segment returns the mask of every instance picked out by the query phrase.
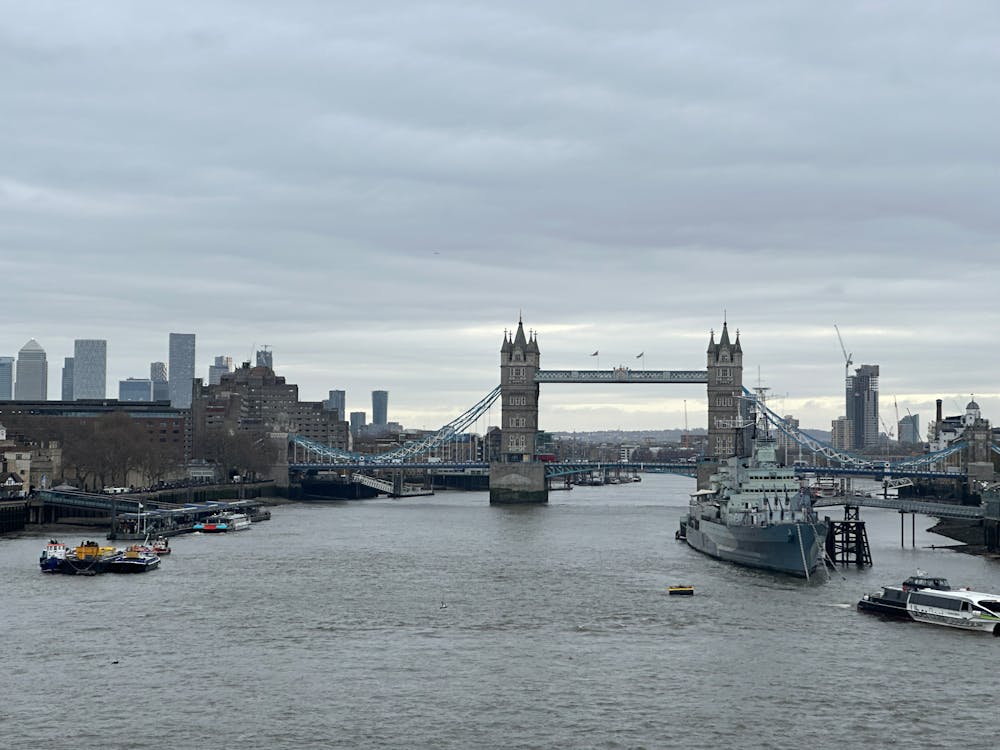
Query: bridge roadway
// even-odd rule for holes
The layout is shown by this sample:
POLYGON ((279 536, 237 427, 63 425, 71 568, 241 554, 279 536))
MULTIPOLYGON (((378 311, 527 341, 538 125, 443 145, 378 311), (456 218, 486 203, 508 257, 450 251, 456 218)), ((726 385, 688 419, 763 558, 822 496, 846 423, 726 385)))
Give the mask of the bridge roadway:
POLYGON ((918 469, 904 469, 889 467, 888 468, 881 464, 874 464, 869 467, 838 467, 816 466, 798 466, 794 467, 796 475, 813 474, 827 476, 869 476, 880 480, 887 477, 910 478, 929 478, 962 480, 966 478, 966 474, 961 472, 937 471, 918 469))
POLYGON ((967 506, 944 503, 936 503, 904 499, 894 499, 853 495, 825 498, 820 499, 814 502, 814 507, 828 507, 844 505, 889 509, 896 510, 902 513, 916 513, 940 518, 959 519, 979 519, 984 517, 984 512, 982 506, 967 506))
POLYGON ((707 370, 633 370, 629 368, 621 367, 609 370, 536 370, 533 382, 542 383, 675 383, 707 384, 708 380, 707 370))
MULTIPOLYGON (((114 507, 117 513, 138 514, 140 501, 144 503, 149 516, 182 514, 196 516, 208 515, 232 504, 223 502, 173 504, 159 503, 163 508, 155 511, 150 498, 63 491, 44 490, 37 493, 38 499, 60 505, 110 513, 114 507)), ((864 507, 875 507, 950 519, 978 519, 984 517, 983 507, 928 502, 906 499, 893 499, 854 495, 820 499, 814 502, 815 507, 828 507, 849 504, 864 507)), ((547 463, 547 476, 555 477, 596 471, 600 472, 622 470, 673 473, 693 475, 697 467, 695 463, 637 462, 604 463, 592 462, 547 463)), ((488 471, 489 465, 482 462, 427 462, 413 463, 360 464, 350 468, 381 469, 424 468, 440 471, 473 470, 488 471)), ((331 464, 309 465, 317 469, 331 469, 331 464)))
MULTIPOLYGON (((336 463, 298 462, 289 464, 289 470, 302 472, 313 471, 324 471, 409 470, 425 470, 435 473, 459 471, 477 471, 481 473, 489 471, 489 463, 479 461, 457 462, 403 462, 395 461, 365 461, 336 463)), ((617 470, 663 472, 679 471, 690 475, 696 471, 696 464, 688 462, 671 463, 657 462, 578 462, 546 462, 546 475, 561 475, 594 471, 617 470)))
MULTIPOLYGON (((301 472, 347 470, 363 471, 370 470, 423 470, 435 472, 452 471, 488 471, 490 464, 480 461, 440 462, 420 461, 401 461, 397 459, 388 461, 369 460, 336 462, 294 462, 289 464, 289 470, 301 472)), ((631 471, 693 475, 697 469, 697 462, 598 462, 567 461, 546 463, 546 475, 559 476, 590 471, 621 469, 631 471)), ((962 480, 965 474, 914 469, 913 470, 887 469, 881 464, 865 468, 851 467, 795 466, 795 474, 800 477, 809 474, 824 476, 863 476, 882 480, 888 476, 900 478, 928 478, 962 480)))

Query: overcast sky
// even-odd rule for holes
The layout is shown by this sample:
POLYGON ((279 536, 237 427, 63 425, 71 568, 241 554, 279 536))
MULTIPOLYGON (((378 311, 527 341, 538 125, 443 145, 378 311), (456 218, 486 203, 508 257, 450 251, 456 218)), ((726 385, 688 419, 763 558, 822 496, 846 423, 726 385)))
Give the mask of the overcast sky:
MULTIPOLYGON (((77 338, 107 338, 109 397, 123 377, 148 377, 149 361, 167 359, 168 332, 196 332, 199 377, 220 353, 241 361, 265 343, 273 350, 276 370, 312 401, 344 388, 349 409, 371 411, 370 390, 389 390, 389 417, 408 426, 435 428, 455 417, 496 385, 501 337, 519 318, 538 332, 543 367, 704 368, 709 331, 727 321, 742 332, 748 382, 770 385, 779 410, 820 429, 843 412, 844 359, 833 325, 838 325, 855 363, 880 364, 882 417, 919 413, 923 430, 938 396, 956 414, 974 393, 987 418, 1000 420, 998 272, 1000 160, 1000 6, 993 2, 629 2, 334 2, 0 2, 0 262, 4 283, 0 354, 12 356, 32 337, 49 353, 50 397, 58 398, 61 365, 77 338)), ((552 385, 541 389, 543 429, 673 428, 705 425, 705 387, 664 385, 601 389, 552 385)))

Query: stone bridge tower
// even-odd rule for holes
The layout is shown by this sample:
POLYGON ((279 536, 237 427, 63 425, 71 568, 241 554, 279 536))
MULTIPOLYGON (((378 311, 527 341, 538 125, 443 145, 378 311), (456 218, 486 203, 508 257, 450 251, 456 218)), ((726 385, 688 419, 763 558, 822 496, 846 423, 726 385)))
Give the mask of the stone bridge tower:
POLYGON ((523 322, 520 318, 517 329, 512 338, 506 331, 500 352, 501 386, 502 407, 501 412, 501 461, 506 463, 534 461, 535 444, 538 427, 538 405, 539 387, 535 380, 535 374, 539 367, 539 351, 535 334, 525 337, 523 322))
POLYGON ((730 342, 726 321, 717 344, 712 331, 707 352, 708 441, 706 456, 717 461, 734 456, 740 447, 736 438, 742 423, 741 419, 745 414, 742 377, 743 365, 743 355, 738 332, 734 343, 730 342))

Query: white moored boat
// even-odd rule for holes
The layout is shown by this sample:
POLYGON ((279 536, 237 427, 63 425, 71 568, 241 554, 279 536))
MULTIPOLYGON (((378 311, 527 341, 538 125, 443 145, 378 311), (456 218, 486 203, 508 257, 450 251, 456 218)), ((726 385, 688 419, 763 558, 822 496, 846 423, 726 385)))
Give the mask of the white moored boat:
POLYGON ((925 589, 911 592, 907 600, 906 609, 912 619, 919 622, 981 632, 991 632, 996 636, 1000 636, 1000 595, 963 589, 947 591, 925 589))
POLYGON ((220 533, 244 530, 251 528, 251 520, 246 514, 233 512, 221 512, 206 518, 203 522, 198 522, 193 525, 193 530, 208 533, 220 533))

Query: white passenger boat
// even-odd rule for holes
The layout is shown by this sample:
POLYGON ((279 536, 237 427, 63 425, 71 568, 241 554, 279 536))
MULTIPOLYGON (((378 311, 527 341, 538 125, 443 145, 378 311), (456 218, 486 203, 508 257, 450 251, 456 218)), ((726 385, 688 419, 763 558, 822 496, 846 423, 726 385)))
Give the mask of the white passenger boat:
POLYGON ((1000 595, 963 589, 945 591, 928 589, 911 592, 907 600, 906 609, 912 619, 919 622, 981 632, 991 632, 996 636, 1000 636, 1000 595))
POLYGON ((251 528, 251 520, 246 514, 231 512, 222 512, 211 516, 201 522, 198 522, 193 525, 193 531, 198 531, 208 533, 220 533, 244 530, 251 528))

